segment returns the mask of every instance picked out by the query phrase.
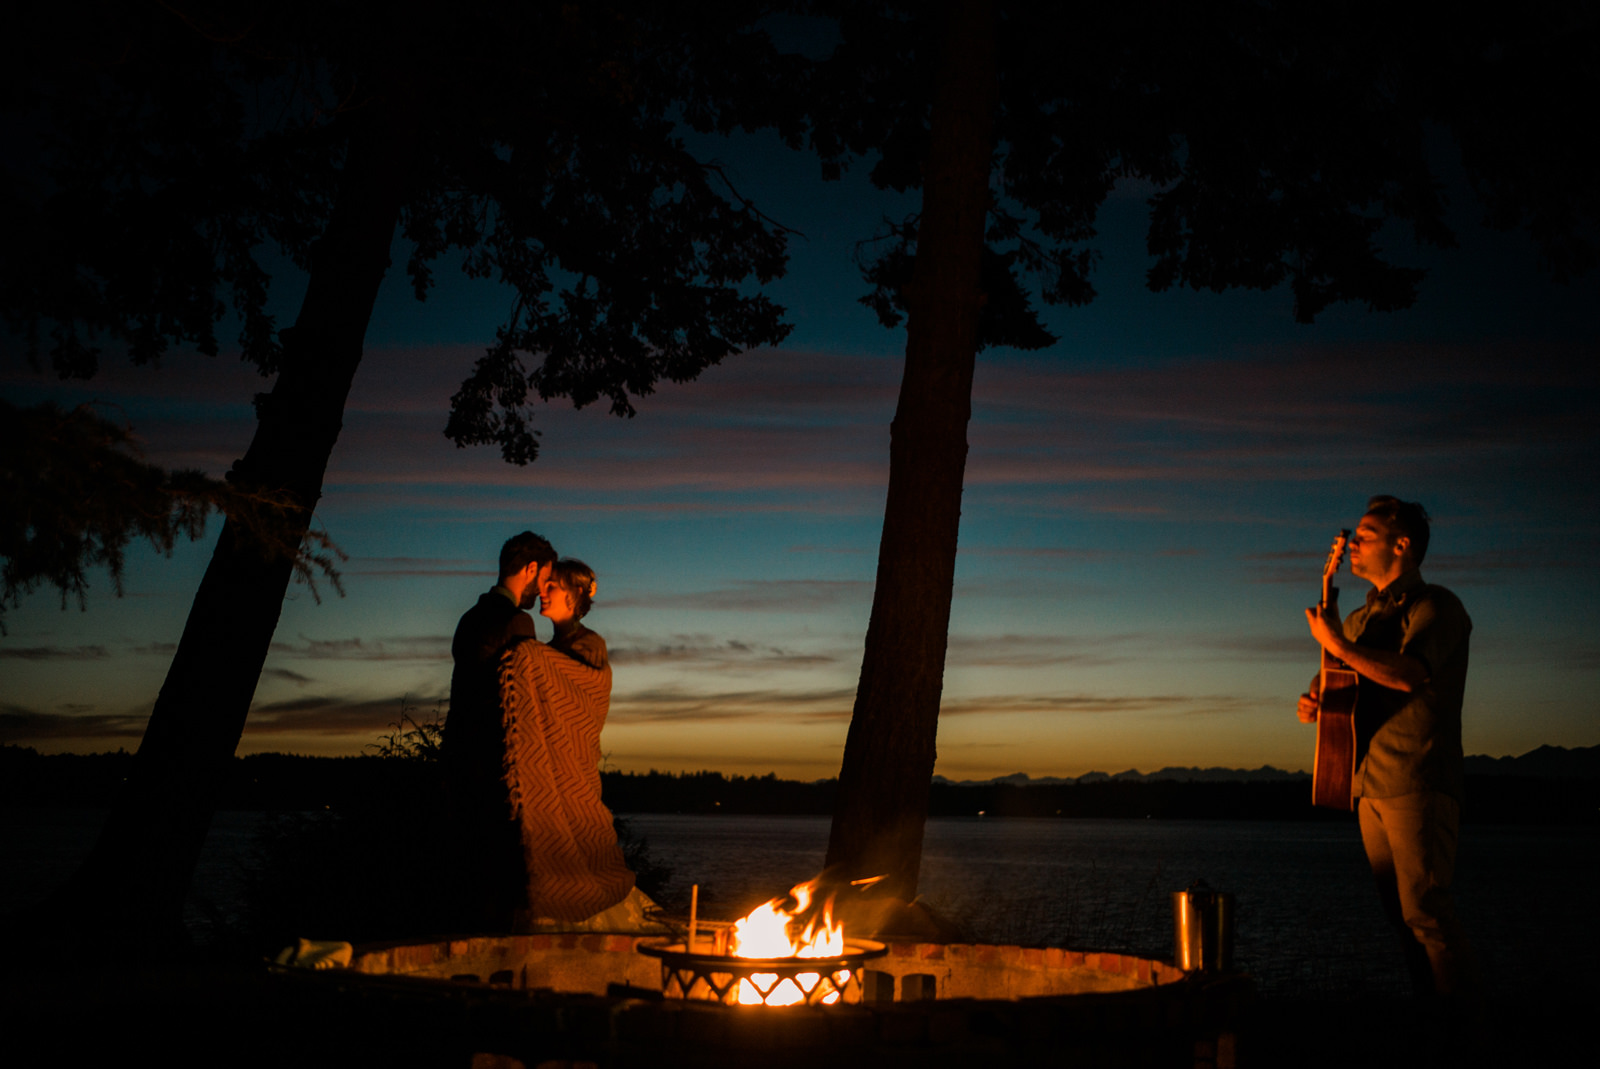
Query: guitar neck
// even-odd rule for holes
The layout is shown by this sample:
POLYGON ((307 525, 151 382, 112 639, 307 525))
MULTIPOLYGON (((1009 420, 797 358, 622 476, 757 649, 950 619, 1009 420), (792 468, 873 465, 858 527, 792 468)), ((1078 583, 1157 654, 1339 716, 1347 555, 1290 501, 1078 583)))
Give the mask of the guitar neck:
POLYGON ((1334 540, 1327 560, 1324 567, 1321 583, 1321 598, 1320 605, 1325 609, 1336 601, 1338 590, 1333 585, 1333 580, 1343 559, 1351 533, 1348 529, 1342 529, 1334 540))
MULTIPOLYGON (((1335 538, 1322 574, 1320 609, 1324 611, 1337 606, 1338 588, 1333 585, 1333 580, 1342 561, 1350 536, 1350 531, 1345 529, 1335 538)), ((1342 662, 1331 656, 1324 649, 1321 659, 1323 677, 1321 683, 1325 690, 1327 684, 1326 673, 1330 667, 1345 668, 1342 662)))
MULTIPOLYGON (((1354 728, 1355 703, 1359 690, 1359 676, 1324 648, 1321 652, 1317 723, 1317 742, 1313 773, 1313 804, 1347 811, 1354 808, 1354 786, 1356 743, 1354 728)), ((1323 570, 1320 611, 1337 617, 1337 588, 1332 585, 1350 538, 1350 530, 1342 530, 1335 539, 1323 570)))

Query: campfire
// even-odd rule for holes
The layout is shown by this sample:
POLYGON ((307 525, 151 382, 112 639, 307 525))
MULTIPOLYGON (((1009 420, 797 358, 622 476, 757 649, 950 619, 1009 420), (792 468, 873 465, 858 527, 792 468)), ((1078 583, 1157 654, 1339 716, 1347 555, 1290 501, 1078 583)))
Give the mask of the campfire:
POLYGON ((792 888, 787 897, 770 900, 733 923, 705 922, 698 917, 698 887, 692 892, 689 928, 683 943, 641 943, 638 951, 661 959, 663 991, 666 997, 715 1001, 736 1005, 825 1005, 861 1001, 860 971, 864 961, 886 954, 885 945, 866 939, 847 939, 842 925, 833 918, 833 894, 820 895, 821 876, 792 888))
MULTIPOLYGON (((869 1065, 1074 1064, 1231 1065, 1237 1025, 1248 1003, 1249 978, 1223 973, 1191 973, 1160 960, 1106 952, 896 938, 891 948, 851 934, 895 932, 897 902, 881 894, 852 898, 845 884, 823 878, 762 905, 736 923, 700 919, 698 892, 692 896, 687 928, 680 917, 670 938, 618 933, 544 933, 460 938, 359 948, 341 975, 305 974, 346 986, 365 979, 413 980, 455 1019, 463 1007, 509 1026, 492 1029, 506 1047, 473 1046, 470 1050, 511 1054, 527 1066, 559 1059, 634 1065, 808 1064, 869 1065), (528 999, 507 999, 486 987, 528 992, 528 999)), ((399 988, 374 988, 388 998, 399 988)))

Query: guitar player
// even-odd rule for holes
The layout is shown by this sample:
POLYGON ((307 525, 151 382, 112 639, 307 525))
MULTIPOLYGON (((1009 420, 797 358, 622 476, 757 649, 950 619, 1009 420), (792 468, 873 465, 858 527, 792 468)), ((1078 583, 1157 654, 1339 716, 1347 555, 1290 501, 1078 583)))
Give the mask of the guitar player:
MULTIPOLYGON (((1381 495, 1371 499, 1349 543, 1350 571, 1372 585, 1365 602, 1340 622, 1336 600, 1305 611, 1311 634, 1326 651, 1360 676, 1355 712, 1356 766, 1351 789, 1366 853, 1385 909, 1403 939, 1407 966, 1419 998, 1476 1001, 1479 981, 1475 956, 1457 921, 1450 893, 1456 853, 1463 775, 1462 708, 1471 622, 1460 600, 1448 590, 1425 582, 1419 570, 1429 544, 1429 518, 1421 504, 1381 495)), ((1314 679, 1309 693, 1300 697, 1297 712, 1301 722, 1316 723, 1320 684, 1314 679)))

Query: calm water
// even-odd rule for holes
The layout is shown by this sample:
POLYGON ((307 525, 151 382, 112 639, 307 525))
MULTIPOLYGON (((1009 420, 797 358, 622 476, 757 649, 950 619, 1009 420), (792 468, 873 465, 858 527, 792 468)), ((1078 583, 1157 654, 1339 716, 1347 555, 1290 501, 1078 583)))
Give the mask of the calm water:
MULTIPOLYGON (((1355 823, 1169 822, 1146 820, 999 820, 968 818, 931 820, 925 842, 920 892, 935 908, 959 920, 984 941, 1118 950, 1170 958, 1172 937, 1170 895, 1198 878, 1236 895, 1236 963, 1254 973, 1264 993, 1289 995, 1329 992, 1402 994, 1410 989, 1373 890, 1355 823)), ((1600 881, 1600 828, 1464 827, 1455 890, 1459 911, 1496 987, 1510 991, 1588 985, 1600 947, 1595 900, 1600 881)), ((732 916, 816 874, 823 864, 828 818, 640 815, 627 818, 658 858, 674 868, 674 885, 696 881, 732 916)))
MULTIPOLYGON (((929 822, 920 889, 931 905, 961 922, 984 941, 1119 950, 1164 957, 1171 954, 1170 894, 1199 878, 1236 895, 1236 963, 1255 974, 1264 993, 1289 995, 1336 992, 1404 993, 1406 981, 1374 895, 1354 824, 1121 820, 1001 820, 970 818, 929 822)), ((1600 881, 1600 828, 1464 827, 1456 883, 1457 906, 1497 988, 1521 991, 1596 985, 1589 977, 1600 950, 1595 900, 1600 881)), ((635 815, 628 822, 649 841, 652 857, 672 868, 677 892, 699 882, 711 913, 733 916, 817 874, 826 849, 827 817, 635 815)), ((16 905, 67 874, 89 849, 104 814, 88 811, 12 810, 0 812, 0 908, 16 905)), ((189 916, 197 928, 228 919, 239 909, 239 870, 261 816, 253 813, 219 813, 196 879, 189 916)))

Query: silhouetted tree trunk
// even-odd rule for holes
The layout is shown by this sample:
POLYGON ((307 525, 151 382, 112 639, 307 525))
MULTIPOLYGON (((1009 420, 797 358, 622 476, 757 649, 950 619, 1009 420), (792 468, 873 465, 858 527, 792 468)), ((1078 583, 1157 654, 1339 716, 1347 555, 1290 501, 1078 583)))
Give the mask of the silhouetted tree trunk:
MULTIPOLYGON (((215 808, 217 792, 235 754, 292 573, 292 560, 269 552, 231 521, 225 524, 197 595, 129 776, 91 856, 55 900, 71 922, 133 940, 153 942, 180 937, 182 905, 215 808)), ((235 463, 229 479, 245 488, 284 491, 302 507, 297 535, 303 535, 318 500, 379 287, 387 271, 412 153, 412 134, 401 106, 379 96, 353 115, 348 151, 329 224, 314 253, 307 292, 295 326, 282 334, 282 361, 272 392, 258 403, 258 428, 244 458, 235 463)))
POLYGON ((906 365, 891 434, 890 476, 874 598, 857 695, 843 760, 827 858, 854 877, 888 874, 883 890, 905 900, 915 896, 932 773, 952 594, 979 322, 983 301, 980 280, 998 90, 994 52, 994 14, 989 0, 952 0, 934 102, 915 262, 908 305, 906 365))

